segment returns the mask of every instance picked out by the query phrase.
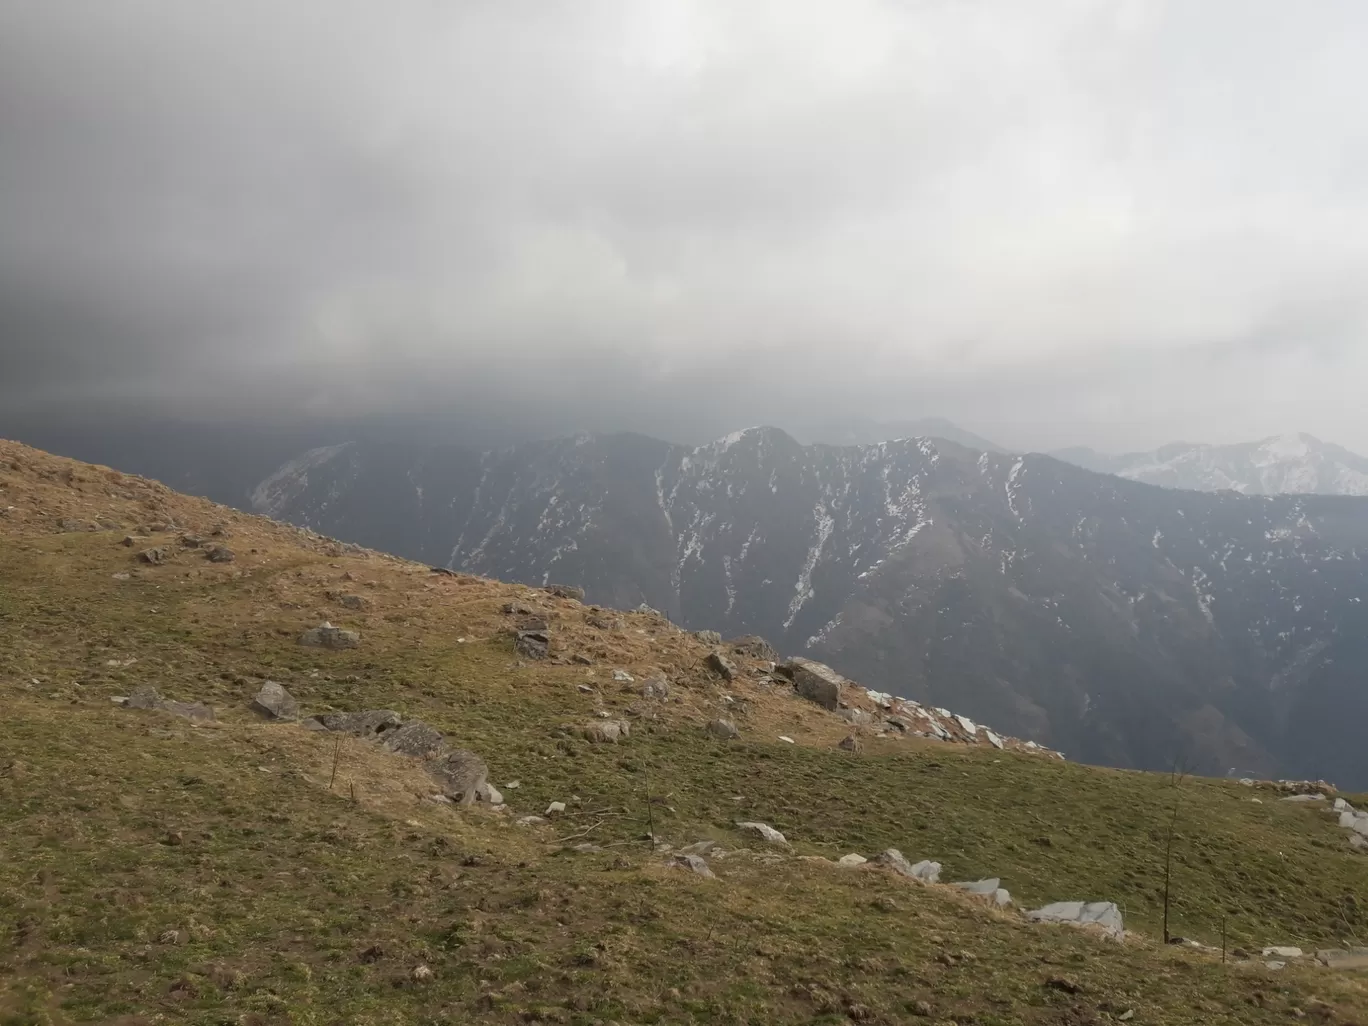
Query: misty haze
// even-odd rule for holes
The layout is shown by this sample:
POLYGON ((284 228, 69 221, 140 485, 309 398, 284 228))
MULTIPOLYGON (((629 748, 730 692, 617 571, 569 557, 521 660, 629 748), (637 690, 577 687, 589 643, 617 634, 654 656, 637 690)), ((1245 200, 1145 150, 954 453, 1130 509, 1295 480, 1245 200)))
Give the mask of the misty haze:
POLYGON ((265 2, 0 0, 0 924, 0 1023, 114 1022, 985 1023, 1360 1021, 1368 956, 1368 235, 1368 7, 1150 0, 790 0, 265 2))

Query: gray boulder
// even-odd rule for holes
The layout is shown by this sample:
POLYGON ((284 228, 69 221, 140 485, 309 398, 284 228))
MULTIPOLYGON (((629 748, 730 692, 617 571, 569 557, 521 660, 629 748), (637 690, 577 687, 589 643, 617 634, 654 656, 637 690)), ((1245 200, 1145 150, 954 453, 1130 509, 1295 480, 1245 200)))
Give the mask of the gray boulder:
POLYGON ((357 648, 360 642, 360 634, 355 631, 338 628, 326 622, 318 627, 307 630, 299 637, 298 643, 304 646, 325 648, 335 650, 357 648))
POLYGON ((546 659, 549 655, 549 634, 544 630, 519 630, 515 636, 515 650, 521 655, 529 659, 538 660, 546 659))
POLYGON ((206 558, 211 562, 220 564, 233 562, 235 559, 235 555, 227 546, 216 545, 206 549, 206 558))
POLYGON ((766 841, 772 844, 788 846, 788 842, 783 834, 769 825, 759 822, 751 822, 737 822, 737 827, 742 830, 757 834, 766 841))
POLYGON ((139 558, 142 562, 154 565, 158 565, 164 562, 167 557, 166 550, 161 547, 153 547, 142 551, 139 555, 139 558))
POLYGON ((713 645, 719 645, 722 641, 721 635, 717 631, 709 630, 702 630, 695 632, 695 637, 704 644, 713 645))
POLYGON ((940 863, 927 860, 912 864, 896 849, 888 849, 874 858, 872 863, 890 868, 901 875, 928 883, 937 883, 942 868, 940 863))
POLYGON ((796 694, 831 711, 839 709, 843 687, 849 681, 826 664, 802 658, 792 658, 780 669, 793 680, 796 694))
POLYGON ((441 754, 444 744, 444 738, 440 731, 423 721, 415 720, 385 732, 382 745, 388 751, 417 758, 431 758, 441 754))
POLYGON ((715 875, 702 857, 696 854, 681 854, 674 855, 669 864, 678 868, 686 869, 706 879, 714 879, 715 875))
POLYGON ((429 772, 442 787, 445 795, 465 805, 473 805, 482 789, 488 787, 488 767, 478 755, 467 750, 459 749, 448 752, 438 759, 429 760, 426 764, 429 772))
POLYGON ((739 738, 740 732, 733 722, 723 719, 716 719, 709 722, 705 729, 710 735, 723 740, 730 740, 739 738))
POLYGON ((1095 902, 1089 903, 1073 901, 1054 903, 1026 913, 1028 919, 1037 922, 1061 923, 1078 926, 1095 925, 1111 936, 1120 937, 1124 932, 1122 916, 1116 905, 1110 902, 1095 902))
POLYGON ((299 709, 297 700, 280 684, 274 681, 266 680, 251 704, 251 708, 256 712, 270 719, 281 720, 293 720, 297 718, 299 709))

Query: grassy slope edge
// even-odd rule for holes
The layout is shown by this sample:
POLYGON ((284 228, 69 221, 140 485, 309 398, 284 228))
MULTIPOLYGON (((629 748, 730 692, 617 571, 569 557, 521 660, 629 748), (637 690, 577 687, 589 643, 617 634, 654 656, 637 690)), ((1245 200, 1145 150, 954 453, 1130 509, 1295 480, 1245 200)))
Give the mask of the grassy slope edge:
POLYGON ((233 1023, 604 1022, 899 1022, 929 1012, 932 1021, 983 1024, 1108 1022, 1133 1009, 1136 1023, 1284 1022, 1297 1009, 1337 1022, 1368 1021, 1368 980, 1296 964, 1281 972, 1157 944, 1165 810, 1179 801, 1174 923, 1178 933, 1216 943, 1224 917, 1232 948, 1278 943, 1313 948, 1368 940, 1368 859, 1351 851, 1330 816, 1220 781, 1192 780, 1175 792, 1165 778, 930 742, 869 740, 859 755, 835 749, 847 726, 814 707, 744 680, 727 685, 704 670, 705 647, 650 614, 622 614, 620 626, 592 627, 579 604, 493 581, 431 576, 426 569, 172 493, 158 484, 0 443, 0 1023, 121 1021, 233 1023), (485 757, 517 816, 566 800, 568 816, 546 827, 518 828, 512 815, 437 806, 415 762, 250 716, 245 705, 266 677, 284 682, 308 709, 387 707, 428 720, 485 757), (999 875, 1023 906, 1071 898, 1118 901, 1138 935, 1116 945, 1075 930, 1032 926, 945 889, 915 886, 876 869, 841 871, 820 860, 890 848, 944 862, 947 880, 999 875), (501 604, 516 597, 551 615, 556 655, 588 655, 594 665, 520 664, 505 637, 501 604), (213 565, 168 532, 145 539, 168 550, 165 565, 143 566, 120 540, 136 526, 170 521, 195 534, 225 525, 236 562, 213 565), (217 707, 221 721, 209 726, 114 707, 108 699, 141 684, 217 707), (710 882, 667 867, 642 839, 649 823, 672 845, 712 836, 728 851, 710 882), (620 746, 557 737, 555 726, 631 709, 634 733, 620 746), (327 618, 363 632, 358 650, 322 653, 295 645, 298 632, 327 618), (733 829, 743 817, 768 821, 790 836, 793 852, 766 851, 733 829), (646 703, 613 669, 670 677, 672 700, 646 703), (740 742, 711 740, 701 726, 724 711, 742 727, 740 742), (351 611, 328 597, 342 590, 366 596, 368 608, 351 611), (564 839, 594 841, 599 852, 570 852, 564 839))

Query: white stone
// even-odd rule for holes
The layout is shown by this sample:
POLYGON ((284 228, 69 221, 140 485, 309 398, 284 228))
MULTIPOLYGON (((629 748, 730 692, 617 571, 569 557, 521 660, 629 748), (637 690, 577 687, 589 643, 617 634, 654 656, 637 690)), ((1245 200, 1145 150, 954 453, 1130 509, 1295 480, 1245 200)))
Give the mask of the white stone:
POLYGON ((555 814, 560 814, 566 812, 566 803, 558 801, 553 801, 548 806, 544 815, 549 816, 555 814))
POLYGON ((848 867, 853 867, 865 864, 868 860, 861 855, 855 853, 851 853, 840 858, 837 862, 837 866, 848 867))
POLYGON ((781 735, 778 739, 783 742, 791 744, 797 743, 790 736, 781 735))
POLYGON ((634 682, 635 678, 629 673, 620 669, 616 669, 613 673, 613 679, 617 682, 634 682))
POLYGON ((1002 749, 1004 746, 1000 738, 991 730, 985 729, 985 735, 987 739, 995 748, 1002 749))
POLYGON ((1275 957, 1283 959, 1290 959, 1303 957, 1303 951, 1299 947, 1289 946, 1273 946, 1262 949, 1261 954, 1265 957, 1275 957))

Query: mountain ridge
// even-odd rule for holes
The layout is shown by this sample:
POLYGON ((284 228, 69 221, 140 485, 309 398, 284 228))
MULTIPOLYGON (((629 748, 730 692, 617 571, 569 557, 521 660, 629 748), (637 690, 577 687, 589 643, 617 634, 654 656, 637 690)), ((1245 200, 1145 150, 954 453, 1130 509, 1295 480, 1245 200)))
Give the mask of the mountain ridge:
POLYGON ((1232 490, 1246 494, 1313 494, 1368 495, 1368 458, 1302 432, 1242 443, 1220 445, 1173 442, 1152 451, 1110 455, 1082 447, 1059 450, 1051 455, 1085 468, 1159 486, 1200 491, 1232 490))
POLYGON ((272 514, 341 537, 464 571, 539 584, 555 579, 584 586, 592 600, 618 607, 651 606, 690 628, 766 636, 785 651, 813 656, 881 691, 958 710, 1086 761, 1158 769, 1184 758, 1208 771, 1322 776, 1354 783, 1368 774, 1346 714, 1368 713, 1368 697, 1354 674, 1368 662, 1353 640, 1368 630, 1368 502, 1352 497, 1180 492, 1090 472, 1044 455, 978 453, 945 441, 914 439, 861 447, 804 446, 776 428, 754 428, 693 449, 637 435, 579 436, 480 454, 447 446, 416 450, 342 447, 272 480, 272 514))

